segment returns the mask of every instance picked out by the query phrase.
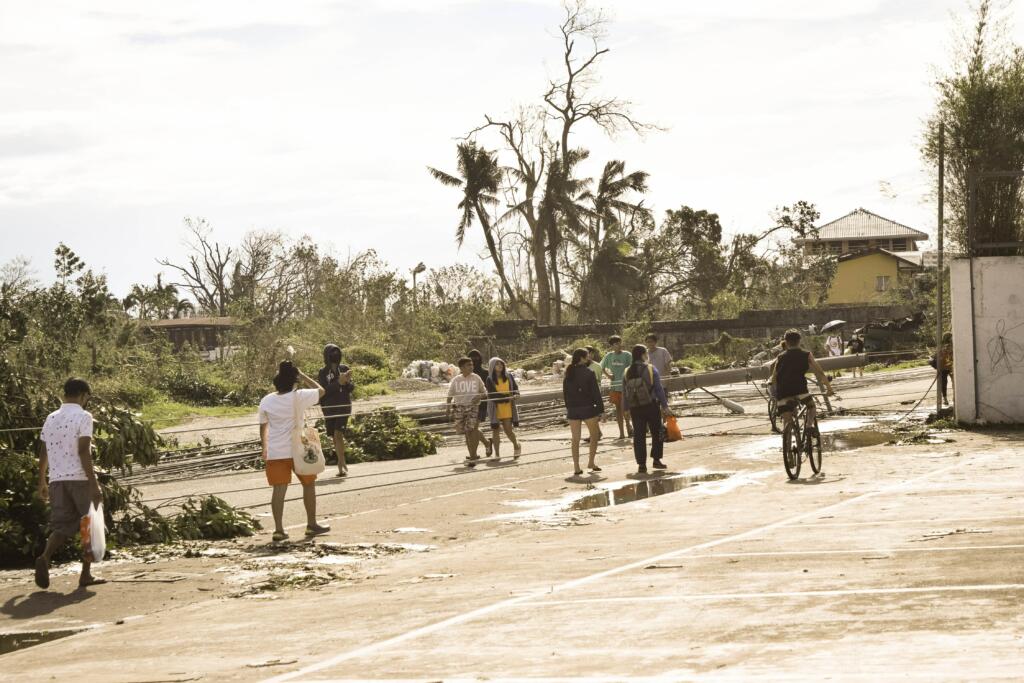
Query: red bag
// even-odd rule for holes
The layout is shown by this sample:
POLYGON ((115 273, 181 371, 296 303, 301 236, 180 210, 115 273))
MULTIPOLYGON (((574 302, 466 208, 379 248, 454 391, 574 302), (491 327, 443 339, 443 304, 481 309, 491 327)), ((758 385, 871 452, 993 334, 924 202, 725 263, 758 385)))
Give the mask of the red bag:
POLYGON ((665 418, 666 434, 666 442, 672 442, 682 440, 682 435, 680 427, 679 427, 675 416, 670 415, 665 418))

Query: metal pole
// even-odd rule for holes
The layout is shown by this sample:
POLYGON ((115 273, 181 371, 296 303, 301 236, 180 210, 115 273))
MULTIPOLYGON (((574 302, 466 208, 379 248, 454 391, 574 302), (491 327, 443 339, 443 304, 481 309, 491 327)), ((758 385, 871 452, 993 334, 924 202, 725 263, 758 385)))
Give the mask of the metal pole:
POLYGON ((977 195, 978 176, 972 171, 968 171, 968 178, 967 231, 967 248, 969 263, 969 276, 971 332, 971 346, 973 385, 973 397, 974 411, 973 422, 977 422, 980 416, 980 405, 978 371, 978 359, 975 300, 975 274, 974 270, 975 252, 975 237, 977 206, 977 195))
POLYGON ((937 232, 937 292, 936 315, 936 371, 937 375, 936 388, 936 417, 940 414, 942 407, 942 393, 938 376, 943 371, 939 356, 942 347, 943 325, 943 247, 944 225, 944 163, 945 141, 945 128, 944 123, 940 123, 939 134, 938 179, 937 232))

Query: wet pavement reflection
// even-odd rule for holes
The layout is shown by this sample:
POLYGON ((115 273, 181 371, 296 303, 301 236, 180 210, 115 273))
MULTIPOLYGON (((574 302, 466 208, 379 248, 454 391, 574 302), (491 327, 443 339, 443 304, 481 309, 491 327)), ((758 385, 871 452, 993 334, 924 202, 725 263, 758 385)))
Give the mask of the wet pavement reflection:
POLYGON ((625 504, 639 500, 675 492, 702 483, 722 480, 731 475, 724 473, 707 473, 698 475, 685 475, 658 477, 632 482, 613 488, 596 490, 579 498, 565 509, 571 511, 582 511, 625 504))

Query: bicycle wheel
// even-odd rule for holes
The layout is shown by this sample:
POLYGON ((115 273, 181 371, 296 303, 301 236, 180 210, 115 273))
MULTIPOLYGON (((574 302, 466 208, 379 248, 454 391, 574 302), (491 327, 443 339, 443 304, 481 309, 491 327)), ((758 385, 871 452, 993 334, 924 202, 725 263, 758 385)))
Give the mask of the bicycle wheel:
POLYGON ((815 429, 806 429, 804 435, 804 449, 813 472, 816 474, 820 473, 822 466, 822 456, 821 437, 815 425, 815 429))
POLYGON ((785 470, 790 480, 794 480, 798 478, 801 466, 801 454, 799 444, 799 433, 793 422, 785 426, 782 437, 783 443, 783 457, 785 470))
POLYGON ((774 398, 769 398, 768 403, 769 418, 770 420, 772 433, 780 433, 778 426, 777 402, 774 398))

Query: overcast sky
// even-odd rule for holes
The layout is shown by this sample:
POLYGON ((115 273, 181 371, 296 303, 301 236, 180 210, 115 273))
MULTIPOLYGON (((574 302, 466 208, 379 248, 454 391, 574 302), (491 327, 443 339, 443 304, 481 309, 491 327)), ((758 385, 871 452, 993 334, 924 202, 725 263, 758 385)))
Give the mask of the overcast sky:
MULTIPOLYGON (((0 16, 0 263, 16 255, 29 256, 41 280, 52 280, 52 251, 63 240, 91 266, 107 273, 115 293, 123 294, 132 282, 151 282, 160 269, 155 258, 182 256, 183 216, 205 216, 220 241, 234 242, 251 229, 282 229, 295 236, 306 234, 340 254, 372 248, 402 270, 422 260, 432 268, 459 261, 480 264, 477 231, 458 253, 453 244, 458 194, 428 177, 426 165, 453 170, 455 138, 481 121, 484 112, 500 115, 537 100, 561 55, 554 32, 562 12, 556 0, 352 0, 113 2, 4 0, 0 16)), ((825 221, 862 206, 932 234, 935 212, 919 151, 922 122, 934 103, 934 67, 948 64, 956 16, 970 18, 964 0, 703 0, 605 0, 614 20, 599 90, 633 100, 638 117, 663 125, 667 132, 609 140, 583 127, 573 143, 592 149, 592 174, 610 157, 651 173, 649 203, 660 214, 683 204, 718 212, 727 231, 762 228, 774 207, 800 199, 816 202, 825 221)), ((1011 30, 1023 42, 1019 20, 1011 30)))

